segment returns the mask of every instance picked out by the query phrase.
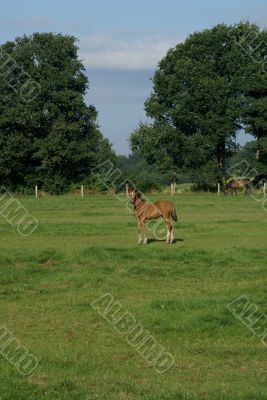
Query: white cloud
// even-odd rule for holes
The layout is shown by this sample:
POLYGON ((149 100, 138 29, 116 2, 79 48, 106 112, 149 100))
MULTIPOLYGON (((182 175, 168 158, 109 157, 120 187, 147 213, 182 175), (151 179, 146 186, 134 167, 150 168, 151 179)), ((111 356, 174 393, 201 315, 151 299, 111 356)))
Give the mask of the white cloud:
POLYGON ((94 35, 80 40, 80 55, 84 63, 86 68, 103 69, 130 70, 137 70, 154 69, 170 47, 174 47, 178 41, 165 39, 160 37, 152 36, 139 39, 123 39, 107 35, 94 35))

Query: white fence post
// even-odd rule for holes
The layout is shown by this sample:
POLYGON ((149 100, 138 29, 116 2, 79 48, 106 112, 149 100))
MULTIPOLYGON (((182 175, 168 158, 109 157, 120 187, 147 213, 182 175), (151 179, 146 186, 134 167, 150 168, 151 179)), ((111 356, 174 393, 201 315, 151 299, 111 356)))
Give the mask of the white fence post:
POLYGON ((265 196, 266 192, 266 182, 264 182, 263 189, 263 193, 265 196))
POLYGON ((81 185, 81 197, 84 197, 84 185, 81 185))
POLYGON ((125 188, 126 194, 126 196, 128 196, 129 190, 128 184, 127 183, 125 188))
POLYGON ((38 187, 39 186, 35 185, 35 198, 38 198, 38 187))
POLYGON ((173 187, 173 183, 171 183, 171 196, 173 196, 174 192, 173 187))
POLYGON ((217 191, 219 197, 220 194, 220 183, 218 183, 218 186, 217 191))

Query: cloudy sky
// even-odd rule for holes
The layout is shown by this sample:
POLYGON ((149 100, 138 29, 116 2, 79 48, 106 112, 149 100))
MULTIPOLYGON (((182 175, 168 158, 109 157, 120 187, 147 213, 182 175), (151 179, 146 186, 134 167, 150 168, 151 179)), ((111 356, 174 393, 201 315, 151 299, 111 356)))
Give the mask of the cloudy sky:
MULTIPOLYGON (((143 108, 145 100, 151 91, 151 78, 159 60, 165 55, 166 51, 194 31, 201 30, 222 22, 230 24, 246 19, 259 24, 263 27, 266 23, 267 11, 267 0, 261 0, 159 0, 55 0, 14 0, 1 3, 0 25, 1 43, 21 35, 47 31, 75 35, 79 40, 80 56, 85 65, 90 82, 90 87, 86 99, 88 103, 95 105, 99 113, 99 122, 102 133, 110 139, 118 154, 129 154, 128 138, 140 121, 146 119, 143 108)), ((240 140, 243 144, 247 137, 241 134, 240 140)))

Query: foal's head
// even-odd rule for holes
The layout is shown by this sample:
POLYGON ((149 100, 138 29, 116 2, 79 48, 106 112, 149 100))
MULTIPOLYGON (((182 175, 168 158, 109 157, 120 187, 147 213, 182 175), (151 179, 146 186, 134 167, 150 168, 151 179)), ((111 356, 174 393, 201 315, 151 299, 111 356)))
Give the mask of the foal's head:
POLYGON ((139 192, 135 189, 129 189, 128 192, 129 197, 130 197, 132 205, 133 204, 135 204, 136 200, 140 198, 141 196, 140 192, 139 192))

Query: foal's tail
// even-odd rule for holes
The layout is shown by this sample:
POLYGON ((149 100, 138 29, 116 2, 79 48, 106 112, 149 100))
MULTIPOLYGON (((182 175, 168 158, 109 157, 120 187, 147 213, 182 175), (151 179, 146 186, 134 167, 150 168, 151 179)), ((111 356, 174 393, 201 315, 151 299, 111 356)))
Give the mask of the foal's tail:
POLYGON ((173 220, 177 222, 177 216, 175 206, 176 205, 172 204, 171 215, 173 220))

